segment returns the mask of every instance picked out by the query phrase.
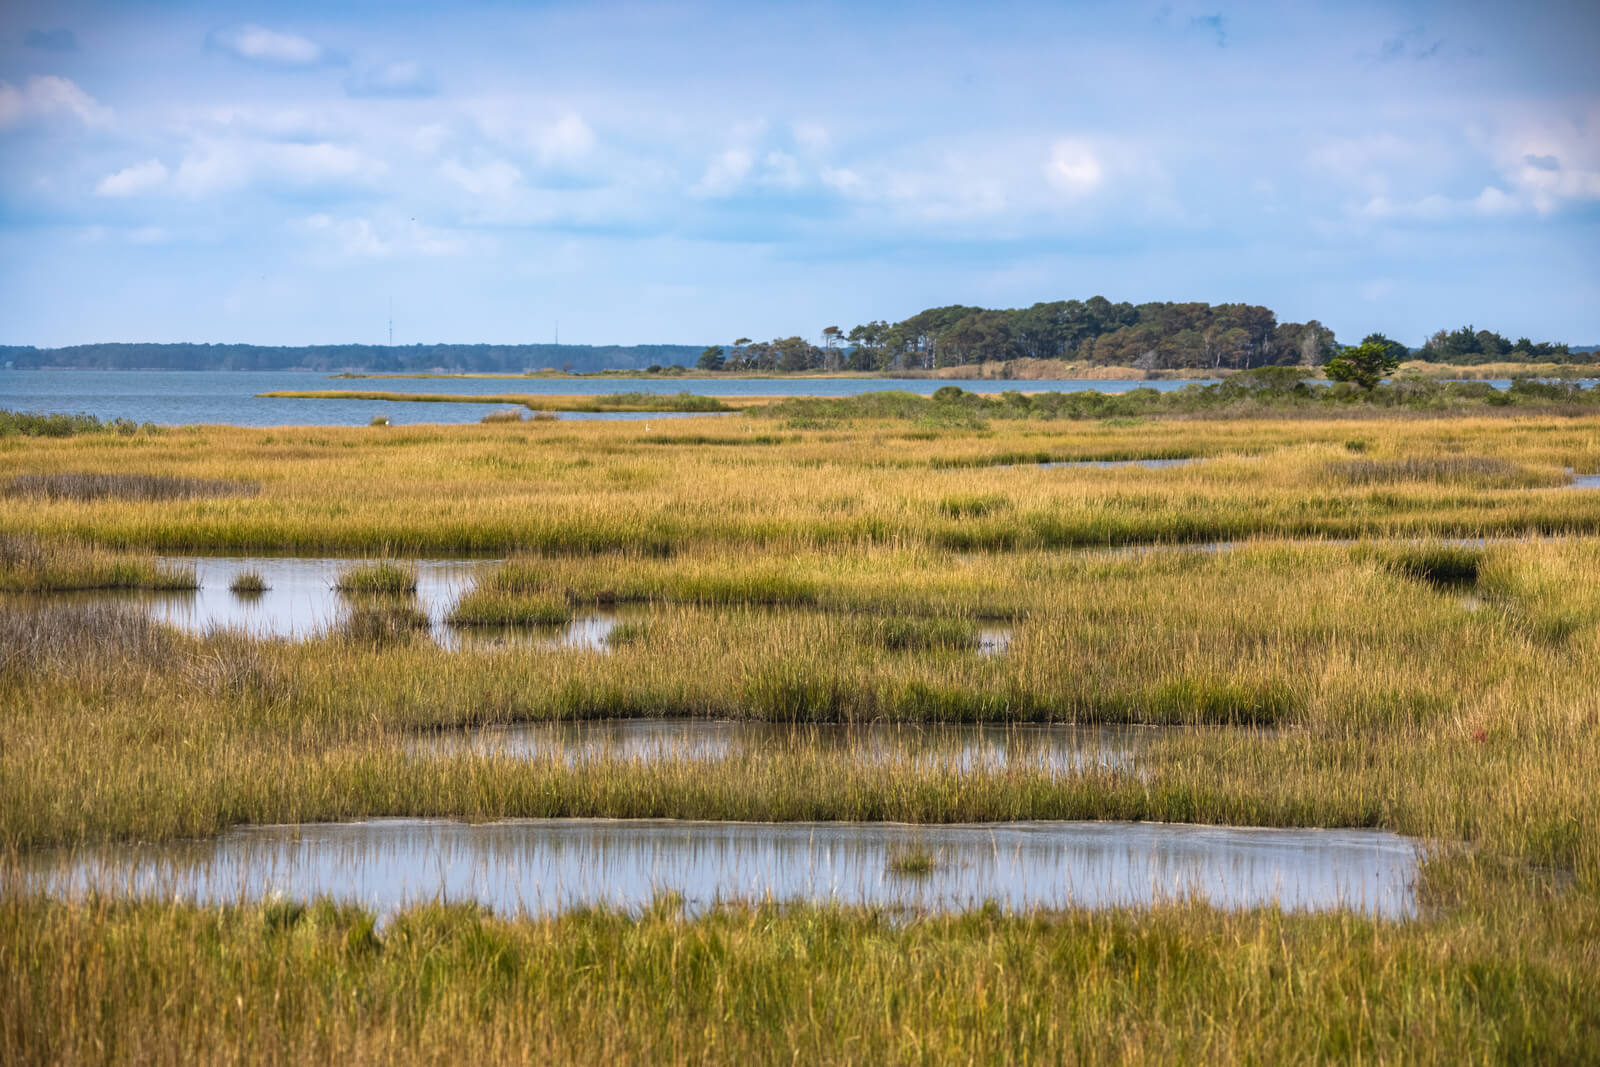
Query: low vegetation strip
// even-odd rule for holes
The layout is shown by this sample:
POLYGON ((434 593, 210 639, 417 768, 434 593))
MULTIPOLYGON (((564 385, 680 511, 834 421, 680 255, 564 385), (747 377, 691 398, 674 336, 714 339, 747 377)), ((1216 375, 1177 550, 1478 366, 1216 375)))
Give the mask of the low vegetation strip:
POLYGON ((512 404, 534 411, 588 413, 666 412, 717 413, 737 411, 771 402, 775 398, 745 397, 722 399, 683 392, 677 394, 631 393, 561 396, 533 394, 488 394, 484 395, 440 394, 347 390, 317 390, 313 391, 274 391, 257 394, 265 398, 367 400, 422 403, 512 404))
POLYGON ((1586 388, 1583 382, 1519 380, 1503 391, 1485 382, 1447 382, 1418 377, 1398 378, 1368 389, 1348 382, 1329 384, 1311 380, 1311 371, 1290 367, 1270 367, 1233 374, 1221 382, 1162 391, 1148 386, 1119 391, 977 393, 946 385, 928 396, 905 392, 871 393, 845 397, 794 397, 751 408, 752 412, 800 427, 821 427, 864 419, 898 418, 935 426, 980 428, 989 420, 1074 420, 1175 416, 1230 418, 1338 413, 1363 416, 1401 412, 1463 413, 1523 408, 1572 413, 1591 413, 1600 409, 1600 389, 1586 388))
POLYGON ((0 438, 11 436, 63 438, 86 434, 115 434, 127 437, 138 433, 153 434, 159 431, 149 422, 141 425, 129 419, 120 418, 104 421, 92 415, 82 414, 23 412, 0 409, 0 438))

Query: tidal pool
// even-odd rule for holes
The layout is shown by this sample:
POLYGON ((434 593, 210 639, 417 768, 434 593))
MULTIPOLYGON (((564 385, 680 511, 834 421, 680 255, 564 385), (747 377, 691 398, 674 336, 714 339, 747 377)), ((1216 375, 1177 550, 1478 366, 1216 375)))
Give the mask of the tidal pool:
MULTIPOLYGON (((417 587, 414 597, 348 597, 334 588, 342 572, 364 561, 338 558, 251 557, 163 557, 162 562, 194 569, 201 588, 194 591, 136 595, 158 620, 198 634, 214 629, 236 629, 256 636, 301 640, 326 632, 342 623, 353 604, 367 608, 408 605, 425 615, 432 638, 446 648, 490 649, 507 646, 606 650, 606 637, 619 619, 616 612, 587 612, 567 624, 545 627, 501 628, 459 628, 445 623, 449 612, 480 575, 499 565, 500 560, 404 560, 402 565, 415 571, 417 587), (248 570, 261 574, 267 587, 264 592, 243 594, 230 591, 234 578, 248 570)), ((96 594, 123 598, 129 594, 96 594)))
POLYGON ((494 726, 429 735, 416 741, 414 751, 444 755, 468 753, 532 760, 560 760, 570 765, 599 760, 650 762, 681 760, 713 762, 764 751, 810 752, 909 769, 1002 772, 1012 769, 1062 774, 1127 767, 1138 749, 1163 731, 1157 728, 1081 726, 1062 724, 977 725, 973 724, 797 724, 742 721, 617 719, 494 726))
POLYGON ((46 892, 174 896, 208 904, 277 895, 300 901, 329 896, 388 915, 407 905, 435 900, 479 903, 502 915, 554 913, 601 905, 637 912, 665 893, 679 893, 690 914, 729 900, 837 902, 927 912, 961 911, 993 901, 1004 909, 1134 906, 1192 897, 1229 910, 1276 904, 1293 911, 1349 910, 1393 919, 1416 914, 1414 885, 1421 848, 1411 839, 1372 830, 1290 830, 1108 822, 1031 822, 929 826, 850 823, 756 823, 655 820, 523 820, 473 824, 444 820, 385 819, 366 822, 236 828, 215 839, 107 847, 24 860, 29 881, 46 892), (932 857, 927 873, 897 874, 897 860, 908 855, 932 857))

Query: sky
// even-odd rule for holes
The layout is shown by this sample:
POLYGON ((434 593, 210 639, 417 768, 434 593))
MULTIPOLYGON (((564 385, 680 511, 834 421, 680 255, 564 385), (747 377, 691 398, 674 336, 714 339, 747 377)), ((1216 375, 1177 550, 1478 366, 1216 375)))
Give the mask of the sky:
POLYGON ((0 8, 0 343, 49 346, 104 341, 386 343, 391 312, 394 343, 705 343, 802 335, 953 303, 1003 307, 1085 297, 1267 304, 1286 322, 1318 318, 1348 343, 1376 330, 1416 346, 1435 330, 1468 324, 1535 339, 1600 344, 1600 5, 1589 3, 1188 3, 476 3, 186 3, 7 0, 0 8))

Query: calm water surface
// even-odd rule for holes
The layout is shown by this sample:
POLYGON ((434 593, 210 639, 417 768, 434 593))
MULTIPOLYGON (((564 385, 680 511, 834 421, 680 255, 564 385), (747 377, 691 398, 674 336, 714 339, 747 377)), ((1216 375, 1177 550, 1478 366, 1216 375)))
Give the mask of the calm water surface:
POLYGON ((1378 831, 1249 829, 1168 824, 1041 822, 943 826, 837 823, 756 823, 578 819, 509 821, 474 825, 446 820, 377 820, 368 822, 236 828, 214 839, 154 845, 121 845, 25 859, 33 884, 60 895, 96 890, 217 902, 275 894, 302 901, 325 896, 362 905, 385 915, 409 904, 436 900, 477 902, 501 914, 547 914, 601 905, 637 912, 664 891, 679 892, 691 913, 728 900, 825 901, 936 912, 968 909, 992 900, 1007 909, 1132 906, 1191 896, 1231 910, 1275 903, 1293 911, 1348 909, 1384 917, 1412 916, 1419 848, 1409 839, 1378 831), (896 873, 893 860, 913 851, 932 855, 935 865, 925 876, 896 873))
MULTIPOLYGON (((250 426, 305 425, 364 425, 380 414, 397 423, 472 423, 505 404, 426 403, 361 400, 266 399, 255 395, 267 391, 353 390, 476 395, 494 394, 599 395, 623 392, 676 393, 684 391, 713 396, 791 395, 846 396, 885 390, 903 390, 927 395, 950 383, 972 392, 999 393, 1008 390, 1122 392, 1142 386, 1168 392, 1188 385, 1189 381, 950 381, 921 379, 544 379, 540 378, 448 379, 335 378, 321 372, 25 370, 0 370, 0 409, 91 414, 104 419, 121 417, 160 425, 223 424, 250 426)), ((684 415, 560 413, 560 418, 661 419, 684 415)))
MULTIPOLYGON (((100 592, 84 596, 143 603, 157 619, 198 635, 217 629, 244 631, 252 636, 301 640, 323 634, 343 621, 353 601, 335 589, 340 573, 362 561, 338 558, 252 557, 160 557, 165 564, 194 569, 201 588, 191 592, 150 593, 100 592), (229 590, 234 577, 246 571, 260 572, 268 587, 264 593, 241 595, 229 590)), ((403 561, 416 572, 417 590, 414 598, 394 598, 391 603, 410 604, 427 616, 431 636, 444 647, 489 649, 511 645, 605 651, 609 633, 628 609, 580 613, 567 625, 512 630, 451 627, 444 621, 462 595, 469 591, 479 575, 499 565, 499 560, 419 560, 403 561)), ((383 598, 355 598, 359 604, 383 603, 383 598)))
MULTIPOLYGON (((159 561, 174 568, 193 569, 200 586, 198 590, 153 593, 110 590, 69 595, 77 598, 139 603, 147 606, 154 618, 189 632, 203 634, 213 630, 237 630, 259 637, 303 640, 325 633, 345 620, 352 604, 380 605, 386 601, 369 597, 349 598, 335 588, 341 573, 362 561, 343 558, 262 557, 163 557, 159 561), (236 594, 229 589, 237 575, 252 571, 261 574, 268 588, 260 594, 236 594)), ((549 627, 455 627, 445 622, 449 613, 480 577, 503 561, 495 559, 422 559, 401 561, 416 575, 416 596, 387 600, 394 605, 410 604, 426 616, 432 638, 447 649, 490 650, 507 647, 545 647, 607 651, 610 632, 622 619, 648 614, 647 605, 625 605, 604 609, 580 609, 570 623, 549 627)), ((1006 627, 985 627, 978 633, 978 655, 1003 655, 1009 648, 1014 632, 1006 627)))

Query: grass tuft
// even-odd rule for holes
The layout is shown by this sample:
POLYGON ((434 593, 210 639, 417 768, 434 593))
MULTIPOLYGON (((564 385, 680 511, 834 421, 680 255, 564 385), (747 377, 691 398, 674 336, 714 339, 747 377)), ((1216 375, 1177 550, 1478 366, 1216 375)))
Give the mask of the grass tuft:
POLYGON ((229 585, 230 591, 237 595, 244 596, 258 595, 266 592, 268 588, 264 576, 259 569, 252 568, 240 572, 234 576, 229 585))
POLYGON ((414 594, 417 588, 417 577, 415 569, 389 560, 382 560, 349 567, 339 575, 335 588, 344 594, 414 594))

